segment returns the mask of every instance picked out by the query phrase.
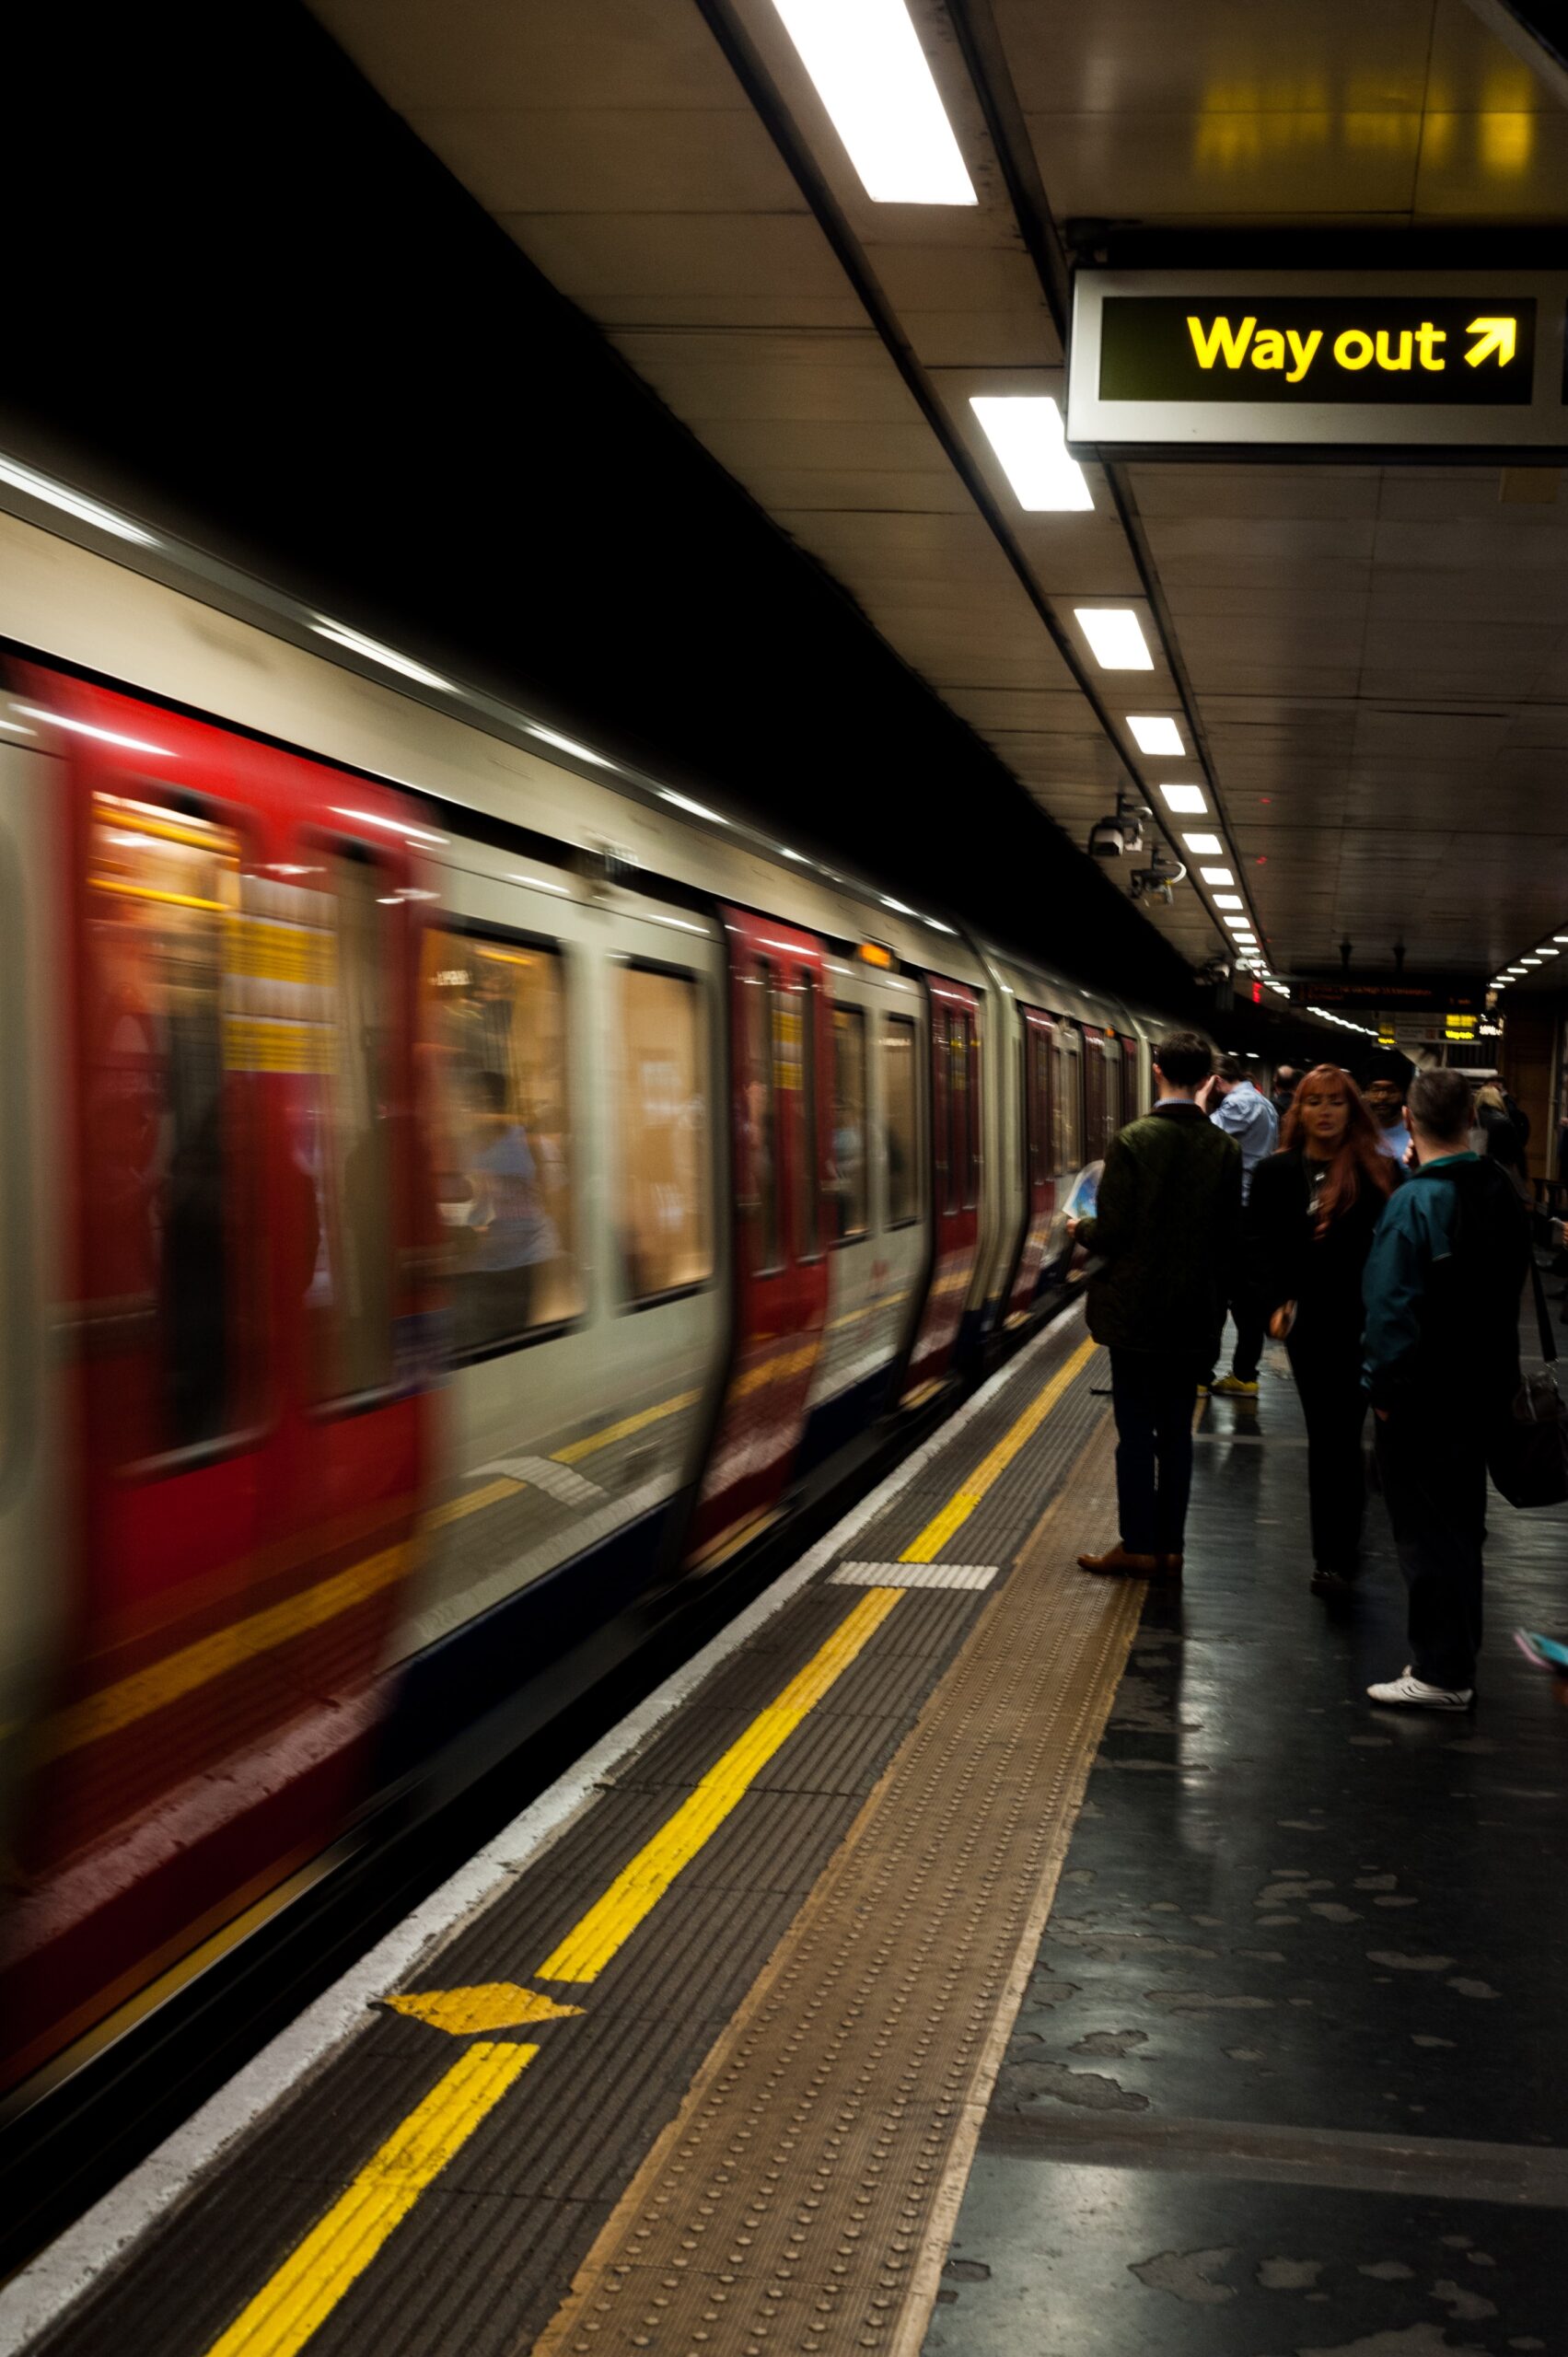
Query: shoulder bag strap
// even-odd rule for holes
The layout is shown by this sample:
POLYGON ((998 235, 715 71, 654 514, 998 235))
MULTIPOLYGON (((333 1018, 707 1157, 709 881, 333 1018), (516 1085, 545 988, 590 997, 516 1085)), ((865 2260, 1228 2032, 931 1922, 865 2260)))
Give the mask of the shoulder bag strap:
POLYGON ((1551 1329, 1545 1291, 1532 1246, 1529 1269, 1533 1289, 1542 1357, 1549 1365, 1556 1363, 1558 1353, 1551 1329))

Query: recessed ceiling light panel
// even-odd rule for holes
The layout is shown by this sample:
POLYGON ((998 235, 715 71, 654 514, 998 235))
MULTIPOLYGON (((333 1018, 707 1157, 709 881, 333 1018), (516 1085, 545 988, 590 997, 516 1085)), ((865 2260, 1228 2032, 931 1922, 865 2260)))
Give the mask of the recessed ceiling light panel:
POLYGON ((973 206, 978 198, 904 0, 775 0, 776 8, 868 196, 876 203, 973 206))
POLYGON ((1207 810, 1206 801, 1202 786, 1167 783, 1158 789, 1168 808, 1177 815, 1205 815, 1207 810))
POLYGON ((1080 511, 1093 509, 1092 496, 1080 466, 1066 454, 1060 408, 1051 397, 975 397, 970 402, 1023 509, 1029 512, 1080 511))
POLYGON ((1099 667, 1106 669, 1153 669, 1153 662, 1137 613, 1132 609, 1074 608, 1074 617, 1099 667))
POLYGON ((1126 725, 1139 749, 1147 755, 1185 758, 1185 749, 1177 721, 1167 716, 1127 715, 1126 725))

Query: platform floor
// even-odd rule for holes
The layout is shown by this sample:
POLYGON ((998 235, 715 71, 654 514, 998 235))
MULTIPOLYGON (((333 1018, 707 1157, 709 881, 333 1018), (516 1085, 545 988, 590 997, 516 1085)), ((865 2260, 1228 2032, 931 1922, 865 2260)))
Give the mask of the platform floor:
POLYGON ((1303 1434, 1283 1360, 1268 1368, 1258 1406, 1213 1402, 1202 1418, 1184 1594, 1086 1580, 1071 1559, 1115 1532, 1106 1367, 1072 1317, 1044 1337, 587 1767, 569 1804, 533 1811, 467 1873, 314 2051, 306 2026, 202 2121, 0 2295, 0 2347, 66 2357, 343 2357, 367 2351, 485 2357, 943 2351, 943 2357, 1121 2357, 1137 2351, 1385 2357, 1568 2348, 1558 2247, 1568 2191, 1563 1991, 1568 1712, 1506 1639, 1513 1622, 1562 1630, 1566 1518, 1496 1514, 1484 1695, 1472 1721, 1378 1717, 1361 1689, 1401 1663, 1400 1588, 1376 1499, 1365 1591, 1335 1618, 1307 1594, 1303 1434))
POLYGON ((1434 2357, 1434 2351, 1568 2351, 1563 2211, 1568 2210, 1568 2025, 1563 1961, 1568 1923, 1568 1714, 1562 1692, 1515 1650, 1510 1628, 1568 1629, 1568 1515, 1515 1514, 1494 1498, 1488 1552, 1488 1635, 1478 1709, 1465 1719, 1372 1713, 1362 1689, 1403 1664, 1402 1593, 1380 1499, 1368 1501, 1369 1560, 1354 1604, 1334 1614, 1309 1595, 1302 1425, 1282 1352, 1270 1352, 1257 1410, 1212 1402, 1201 1428, 1184 1593, 1148 1601, 985 2122, 925 2348, 947 2357, 1124 2357, 1145 2351, 1219 2357, 1434 2357))

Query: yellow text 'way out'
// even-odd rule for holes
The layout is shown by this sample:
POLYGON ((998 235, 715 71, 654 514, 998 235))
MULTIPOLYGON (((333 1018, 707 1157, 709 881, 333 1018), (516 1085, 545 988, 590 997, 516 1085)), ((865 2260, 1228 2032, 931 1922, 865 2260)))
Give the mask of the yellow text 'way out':
POLYGON ((1330 340, 1324 328, 1278 329, 1260 325, 1256 315, 1211 314, 1206 317, 1189 313, 1186 321, 1197 364, 1203 371, 1252 369, 1280 376, 1286 384, 1301 384, 1317 366, 1322 371, 1444 374, 1451 359, 1473 368, 1493 358, 1500 369, 1514 360, 1517 347, 1517 321, 1513 316, 1480 317, 1470 320, 1463 334, 1475 341, 1458 345, 1448 331, 1428 319, 1408 328, 1346 327, 1330 340))

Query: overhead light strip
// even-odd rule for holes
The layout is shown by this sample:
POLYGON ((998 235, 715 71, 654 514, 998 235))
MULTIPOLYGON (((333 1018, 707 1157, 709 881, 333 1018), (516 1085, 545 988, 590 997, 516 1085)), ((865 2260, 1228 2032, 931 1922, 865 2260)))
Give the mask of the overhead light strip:
POLYGON ((779 15, 868 196, 874 203, 970 206, 979 200, 904 0, 773 0, 779 15))

